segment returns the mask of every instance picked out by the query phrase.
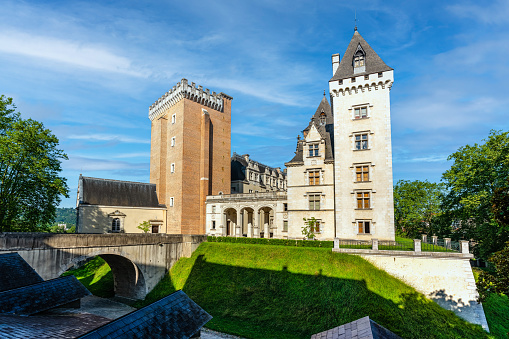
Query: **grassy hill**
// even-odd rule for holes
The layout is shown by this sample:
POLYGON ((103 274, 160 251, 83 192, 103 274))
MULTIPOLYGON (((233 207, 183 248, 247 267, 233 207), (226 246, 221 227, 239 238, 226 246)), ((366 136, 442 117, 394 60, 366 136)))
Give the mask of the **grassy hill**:
POLYGON ((443 309, 407 285, 359 257, 331 252, 330 249, 215 243, 202 243, 192 257, 179 260, 170 272, 147 297, 145 301, 139 302, 137 307, 147 304, 182 288, 189 296, 214 317, 206 326, 212 329, 251 338, 308 338, 312 334, 367 316, 404 338, 487 338, 491 337, 478 326, 467 323, 449 311, 443 309))

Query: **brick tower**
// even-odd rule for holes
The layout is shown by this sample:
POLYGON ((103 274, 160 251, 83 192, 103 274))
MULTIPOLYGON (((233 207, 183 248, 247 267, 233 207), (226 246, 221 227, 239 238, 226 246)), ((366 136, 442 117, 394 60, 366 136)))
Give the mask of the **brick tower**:
POLYGON ((215 93, 182 79, 179 83, 149 107, 149 117, 151 121, 151 143, 150 182, 156 184, 159 203, 167 206, 166 220, 168 233, 183 234, 205 234, 205 201, 207 195, 230 194, 231 103, 232 97, 222 93, 215 93))

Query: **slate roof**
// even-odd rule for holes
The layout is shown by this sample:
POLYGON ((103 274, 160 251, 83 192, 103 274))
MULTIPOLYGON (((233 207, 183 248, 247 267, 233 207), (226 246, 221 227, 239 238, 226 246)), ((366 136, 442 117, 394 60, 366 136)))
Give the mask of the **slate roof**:
POLYGON ((329 330, 312 335, 310 339, 401 339, 400 337, 373 321, 368 316, 334 328, 329 330))
MULTIPOLYGON (((323 139, 325 139, 325 161, 331 161, 334 159, 333 152, 333 116, 332 112, 331 107, 324 95, 308 126, 302 132, 308 132, 314 124, 323 139), (320 116, 323 111, 326 115, 325 125, 320 122, 320 116)), ((292 165, 303 165, 303 145, 306 141, 303 139, 299 139, 296 150, 295 155, 290 161, 285 164, 285 166, 292 165)))
POLYGON ((73 275, 50 280, 1 292, 0 293, 0 313, 8 313, 22 315, 29 315, 37 313, 66 304, 91 294, 73 275))
POLYGON ((17 253, 8 253, 4 254, 0 254, 0 270, 1 274, 0 279, 0 292, 17 288, 33 284, 39 283, 44 281, 30 265, 17 253))
POLYGON ((160 300, 115 320, 84 335, 78 338, 87 339, 114 338, 167 338, 178 339, 190 338, 202 328, 212 317, 187 296, 183 291, 180 290, 160 300))
POLYGON ((330 80, 331 81, 344 79, 356 76, 376 73, 386 71, 393 70, 391 67, 387 66, 384 62, 364 39, 357 30, 356 30, 346 50, 334 75, 330 80), (354 74, 353 59, 354 54, 356 51, 359 44, 365 53, 365 72, 354 74))
POLYGON ((86 313, 84 314, 58 315, 41 315, 23 316, 8 314, 0 314, 0 338, 19 339, 52 339, 75 338, 91 330, 111 321, 110 319, 91 314, 86 313))
POLYGON ((160 207, 157 196, 155 184, 114 180, 108 179, 85 177, 80 175, 78 191, 79 195, 79 204, 84 205, 126 206, 139 207, 160 207))

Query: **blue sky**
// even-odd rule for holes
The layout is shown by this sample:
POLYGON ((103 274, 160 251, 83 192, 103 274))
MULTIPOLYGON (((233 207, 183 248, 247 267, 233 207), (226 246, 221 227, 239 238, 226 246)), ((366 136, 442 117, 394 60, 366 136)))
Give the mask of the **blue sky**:
POLYGON ((353 34, 355 9, 357 13, 359 31, 386 63, 395 69, 395 82, 391 91, 393 158, 394 179, 438 181, 444 171, 450 167, 447 157, 461 146, 481 141, 493 129, 508 131, 509 23, 509 1, 354 1, 156 1, 17 1, 3 0, 0 15, 0 93, 13 98, 23 116, 41 121, 60 138, 60 145, 70 158, 63 163, 63 173, 71 190, 69 199, 64 199, 61 207, 75 206, 78 175, 145 182, 149 181, 150 125, 147 108, 182 78, 233 97, 232 108, 232 150, 274 167, 281 167, 294 156, 297 134, 306 127, 332 77, 331 54, 343 54, 353 34))

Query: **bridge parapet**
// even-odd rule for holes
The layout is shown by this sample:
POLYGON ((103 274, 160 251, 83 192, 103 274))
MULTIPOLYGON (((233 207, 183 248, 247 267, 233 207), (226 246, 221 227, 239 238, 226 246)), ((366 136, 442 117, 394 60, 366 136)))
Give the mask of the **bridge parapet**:
POLYGON ((38 249, 65 248, 94 247, 126 246, 133 245, 175 244, 180 243, 200 243, 206 240, 206 235, 158 234, 146 233, 148 234, 131 234, 127 233, 109 234, 66 234, 44 233, 20 233, 10 232, 8 233, 0 233, 0 250, 15 250, 38 249))

